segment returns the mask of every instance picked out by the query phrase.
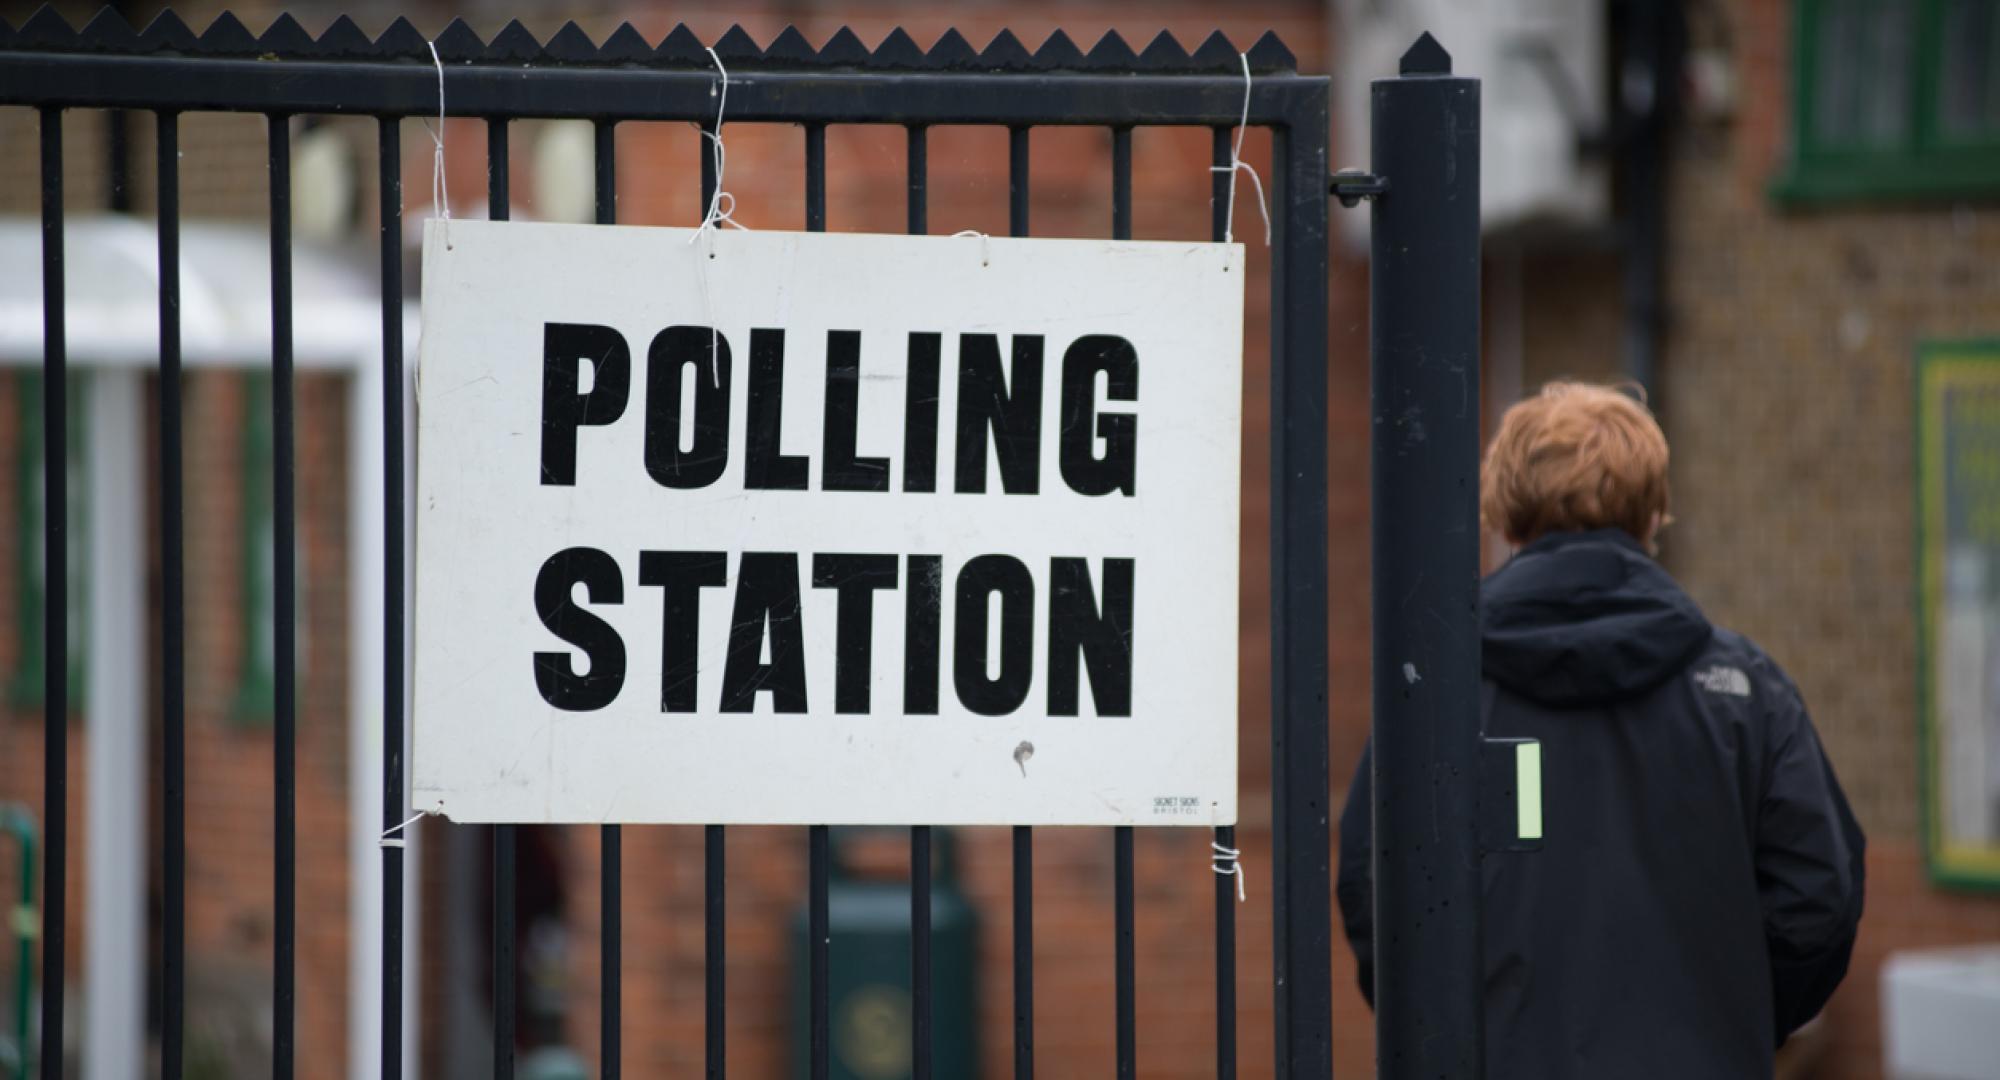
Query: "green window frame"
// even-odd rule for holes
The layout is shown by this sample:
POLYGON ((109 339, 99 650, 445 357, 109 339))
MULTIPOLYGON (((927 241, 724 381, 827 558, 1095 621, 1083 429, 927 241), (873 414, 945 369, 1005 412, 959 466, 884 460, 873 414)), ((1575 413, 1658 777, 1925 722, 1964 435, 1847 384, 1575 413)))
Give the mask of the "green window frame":
MULTIPOLYGON (((244 651, 238 689, 230 712, 234 721, 245 726, 268 726, 275 716, 275 590, 274 445, 272 411, 273 380, 267 370, 247 373, 242 448, 241 590, 244 651)), ((301 586, 295 612, 296 673, 303 676, 305 649, 305 593, 301 586)), ((302 579, 304 564, 302 549, 293 563, 302 579)))
POLYGON ((1932 881, 1947 886, 2000 891, 2000 338, 1980 340, 1926 342, 1919 347, 1915 375, 1915 506, 1917 559, 1919 792, 1926 859, 1932 881))
MULTIPOLYGON (((244 657, 230 716, 238 726, 268 726, 278 711, 278 523, 272 487, 272 433, 270 372, 248 372, 244 378, 244 427, 242 431, 242 507, 242 610, 244 617, 244 657)), ((306 675, 306 590, 301 587, 291 613, 294 618, 294 679, 306 675)), ((302 579, 306 565, 304 537, 294 533, 294 567, 302 579)))
POLYGON ((1803 204, 1875 200, 1908 200, 2000 197, 2000 0, 1793 0, 1792 157, 1771 191, 1781 202, 1803 204))
MULTIPOLYGON (((39 370, 21 369, 16 376, 17 477, 16 612, 18 662, 7 683, 7 700, 18 706, 40 706, 45 700, 45 643, 43 619, 47 601, 43 525, 46 513, 44 464, 43 379, 39 370)), ((68 651, 67 698, 72 711, 80 711, 86 703, 89 630, 88 609, 89 529, 88 406, 89 379, 83 372, 68 372, 66 404, 67 506, 68 651)))

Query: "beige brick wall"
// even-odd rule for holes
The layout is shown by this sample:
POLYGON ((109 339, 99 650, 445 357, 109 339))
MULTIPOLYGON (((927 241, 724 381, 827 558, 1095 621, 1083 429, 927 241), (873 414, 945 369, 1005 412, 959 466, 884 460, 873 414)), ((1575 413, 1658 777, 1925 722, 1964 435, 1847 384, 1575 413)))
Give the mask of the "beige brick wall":
POLYGON ((1829 1054, 1823 1075, 1840 1079, 1880 1077, 1879 966, 1892 950, 2000 939, 2000 898, 1949 893, 1927 881, 1918 829, 1912 372, 1920 342, 2000 333, 2000 219, 1989 205, 1848 205, 1812 210, 1782 210, 1765 192, 1784 159, 1790 119, 1789 5, 1781 0, 1732 0, 1697 31, 1729 43, 1742 80, 1741 107, 1731 125, 1692 128, 1678 141, 1670 184, 1669 270, 1662 413, 1674 451, 1675 526, 1663 542, 1665 560, 1713 619, 1756 638, 1795 677, 1870 841, 1870 895, 1853 969, 1828 1011, 1829 1054))
MULTIPOLYGON (((1919 342, 2000 332, 2000 214, 1977 205, 1849 206, 1794 211, 1778 208, 1763 190, 1777 156, 1770 130, 1747 120, 1731 140, 1683 139, 1672 175, 1669 299, 1663 410, 1675 451, 1676 528, 1667 536, 1667 559, 1715 618, 1757 638, 1798 680, 1864 824, 1877 836, 1909 841, 1916 836, 1911 378, 1919 342)), ((1778 3, 1734 3, 1747 55, 1789 54, 1750 35, 1784 28, 1765 11, 1778 3)), ((1746 97, 1786 99, 1790 88, 1781 73, 1747 69, 1746 97)))

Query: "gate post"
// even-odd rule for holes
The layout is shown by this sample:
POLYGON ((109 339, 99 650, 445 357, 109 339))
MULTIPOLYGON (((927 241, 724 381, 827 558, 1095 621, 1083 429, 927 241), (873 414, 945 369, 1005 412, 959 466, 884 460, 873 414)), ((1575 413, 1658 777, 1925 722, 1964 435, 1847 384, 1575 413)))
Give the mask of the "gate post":
POLYGON ((1450 56, 1426 33, 1402 57, 1399 76, 1372 85, 1372 168, 1389 186, 1373 203, 1371 237, 1373 751, 1377 1073, 1382 1079, 1473 1080, 1483 1075, 1480 861, 1476 822, 1479 737, 1480 645, 1478 632, 1480 391, 1480 86, 1478 80, 1450 75, 1450 56))

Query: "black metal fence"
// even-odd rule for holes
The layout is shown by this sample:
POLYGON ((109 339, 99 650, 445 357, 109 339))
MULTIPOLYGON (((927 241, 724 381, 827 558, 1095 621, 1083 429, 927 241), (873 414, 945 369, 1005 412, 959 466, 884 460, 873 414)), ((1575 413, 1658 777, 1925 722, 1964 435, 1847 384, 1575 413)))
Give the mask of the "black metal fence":
MULTIPOLYGON (((43 1048, 61 1048, 64 1029, 66 696, 63 110, 76 106, 153 112, 157 129, 164 891, 163 1073, 179 1076, 183 1038, 185 709, 178 141, 180 116, 204 110, 262 114, 269 119, 273 471, 276 555, 274 1076, 292 1075, 294 1056, 296 659, 292 641, 296 590, 289 120, 311 114, 356 114, 376 118, 379 134, 384 476, 383 824, 386 830, 405 819, 405 477, 400 122, 440 109, 432 44, 447 73, 449 114, 485 119, 490 208, 507 208, 509 121, 526 118, 581 118, 596 125, 596 220, 616 221, 616 133, 622 123, 713 122, 718 72, 702 42, 682 27, 655 46, 626 25, 597 46, 572 24, 540 43, 517 22, 487 43, 455 21, 432 42, 402 19, 371 41, 350 20, 339 19, 315 39, 288 15, 257 36, 228 14, 197 36, 169 12, 140 32, 108 10, 79 32, 46 9, 17 30, 0 21, 0 103, 40 110, 45 347, 47 863, 41 1002, 43 1048)), ((1132 226, 1132 132, 1138 126, 1194 126, 1212 130, 1215 165, 1225 166, 1252 76, 1246 121, 1272 131, 1272 902, 1278 1075, 1300 1079, 1331 1076, 1327 501, 1328 87, 1268 34, 1244 52, 1217 33, 1190 53, 1165 33, 1138 52, 1110 34, 1086 54, 1060 33, 1033 52, 1005 32, 981 51, 953 30, 926 51, 900 30, 872 50, 844 29, 817 50, 790 29, 763 48, 733 28, 712 46, 730 72, 729 120, 797 124, 803 129, 807 228, 824 229, 826 126, 836 124, 901 125, 908 138, 908 232, 927 231, 926 130, 936 124, 1005 126, 1009 130, 1011 234, 1029 236, 1030 130, 1039 125, 1100 126, 1112 134, 1112 233, 1129 238, 1132 226)), ((1434 220, 1412 202, 1399 218, 1377 215, 1377 259, 1385 229, 1405 228, 1420 252, 1396 271, 1402 307, 1376 306, 1377 363, 1426 315, 1410 307, 1436 265, 1451 265, 1446 336, 1460 367, 1448 387, 1418 380, 1397 389, 1419 405, 1450 403, 1433 433, 1458 433, 1429 472, 1410 472, 1399 447, 1378 440, 1399 422, 1395 400, 1377 395, 1377 553, 1403 549, 1401 581, 1440 592, 1432 616, 1474 644, 1464 590, 1477 574, 1477 540, 1465 498, 1465 449, 1477 447, 1477 92, 1466 117, 1463 100, 1420 102, 1409 111, 1411 175, 1390 178, 1426 200, 1459 198, 1461 212, 1434 220), (1443 520, 1460 520, 1464 544, 1425 547, 1408 543, 1443 520), (1454 487, 1385 504, 1378 494, 1412 482, 1454 487), (1436 140, 1455 104, 1465 127, 1436 140)), ((1033 1075, 1033 832, 1013 831, 1014 1075, 1033 1075)), ((404 851, 383 848, 381 1076, 402 1074, 404 851)), ((602 1075, 619 1076, 621 1005, 621 863, 619 826, 603 826, 602 903, 602 1075)), ((512 1076, 514 829, 494 829, 495 1075, 512 1076)), ((829 829, 809 828, 810 1057, 812 1076, 827 1077, 829 829)), ((1133 843, 1129 828, 1114 830, 1117 1077, 1135 1076, 1133 843)), ((928 1077, 932 1062, 929 827, 910 830, 915 1076, 928 1077)), ((724 1075, 724 828, 705 830, 707 1076, 724 1075)), ((1235 917, 1232 881, 1215 882, 1217 1076, 1236 1076, 1235 917)), ((1426 666, 1428 706, 1456 716, 1468 714, 1462 650, 1426 666)), ((1449 845, 1406 866, 1383 868, 1384 890, 1466 853, 1449 845)), ((1468 974, 1467 938, 1455 938, 1422 961, 1468 974)), ((1470 926, 1476 950, 1476 877, 1465 888, 1454 925, 1470 926)), ((1226 223, 1227 170, 1214 172, 1214 238, 1226 223)), ((1406 642, 1378 623, 1377 669, 1406 642)), ((716 185, 714 148, 703 140, 702 206, 716 185)), ((1377 759, 1424 773, 1430 762, 1378 748, 1377 759)), ((42 1076, 60 1076, 60 1051, 43 1053, 42 1076)), ((1396 82, 1438 82, 1435 65, 1396 82)), ((1412 941, 1432 940, 1422 923, 1401 928, 1412 941)), ((1235 847, 1234 829, 1218 829, 1217 843, 1235 847)), ((1400 946, 1384 942, 1384 970, 1400 946)))

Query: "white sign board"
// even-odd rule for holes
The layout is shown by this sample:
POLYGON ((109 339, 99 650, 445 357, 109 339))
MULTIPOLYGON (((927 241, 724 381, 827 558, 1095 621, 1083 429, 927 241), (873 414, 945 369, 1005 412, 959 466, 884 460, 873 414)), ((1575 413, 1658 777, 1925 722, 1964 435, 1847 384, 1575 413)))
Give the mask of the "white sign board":
POLYGON ((419 379, 413 805, 470 822, 1221 825, 1236 821, 1237 603, 1243 251, 1239 245, 740 232, 453 221, 427 227, 419 379))

